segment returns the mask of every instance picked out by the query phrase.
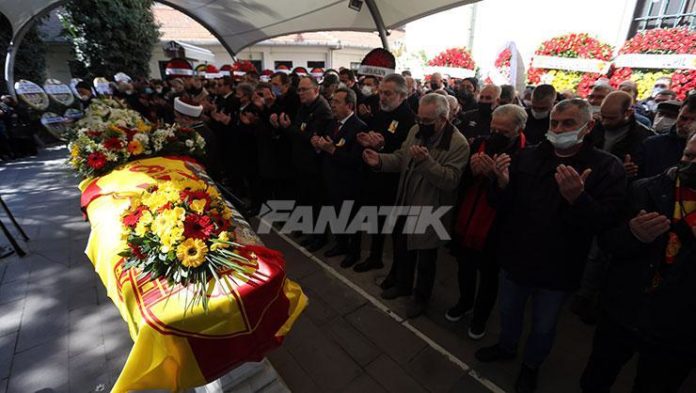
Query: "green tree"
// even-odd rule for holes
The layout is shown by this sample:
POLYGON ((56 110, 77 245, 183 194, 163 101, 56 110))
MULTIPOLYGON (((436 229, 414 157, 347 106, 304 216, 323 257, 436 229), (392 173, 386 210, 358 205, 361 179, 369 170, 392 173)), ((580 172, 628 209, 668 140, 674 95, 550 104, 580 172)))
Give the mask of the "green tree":
POLYGON ((69 0, 65 4, 60 16, 65 29, 64 34, 72 41, 75 58, 84 66, 90 77, 104 76, 109 78, 118 72, 124 72, 132 77, 149 76, 149 62, 154 45, 159 42, 160 33, 151 10, 153 0, 69 0))
MULTIPOLYGON (((20 44, 15 60, 15 80, 24 79, 32 81, 41 85, 44 81, 46 76, 46 62, 45 58, 46 46, 41 36, 40 36, 38 27, 43 23, 43 19, 38 19, 30 29, 28 30, 20 44)), ((0 91, 6 92, 6 82, 4 79, 4 71, 7 49, 12 38, 12 27, 9 21, 4 16, 0 14, 0 91)))

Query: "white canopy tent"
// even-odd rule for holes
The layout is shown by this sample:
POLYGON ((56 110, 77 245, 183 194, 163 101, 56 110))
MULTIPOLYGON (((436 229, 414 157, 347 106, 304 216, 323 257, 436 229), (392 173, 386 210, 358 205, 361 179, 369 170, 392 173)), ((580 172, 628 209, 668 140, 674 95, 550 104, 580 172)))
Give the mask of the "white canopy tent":
MULTIPOLYGON (((287 1, 243 0, 161 0, 160 2, 179 10, 200 23, 210 31, 233 56, 244 48, 266 39, 288 34, 312 31, 343 30, 358 31, 379 31, 384 48, 388 48, 387 38, 388 30, 401 26, 413 20, 455 7, 479 1, 475 0, 302 0, 287 1)), ((0 10, 13 25, 13 40, 8 50, 5 71, 5 77, 9 85, 13 84, 14 56, 24 34, 36 18, 61 5, 65 0, 1 0, 0 10)))

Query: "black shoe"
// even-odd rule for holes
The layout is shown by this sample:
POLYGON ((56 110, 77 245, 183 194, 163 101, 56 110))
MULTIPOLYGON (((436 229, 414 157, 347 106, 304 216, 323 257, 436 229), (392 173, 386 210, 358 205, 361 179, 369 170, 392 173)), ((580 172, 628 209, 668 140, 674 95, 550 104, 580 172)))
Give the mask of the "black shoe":
POLYGON ((347 255, 339 265, 343 268, 349 268, 354 265, 359 259, 359 258, 355 256, 347 255))
POLYGON ((388 289, 384 290, 381 294, 381 298, 388 300, 395 299, 399 297, 409 296, 411 295, 411 291, 402 290, 396 286, 393 286, 388 289))
POLYGON ((388 275, 386 277, 379 285, 381 289, 386 290, 393 288, 396 284, 396 280, 392 277, 388 275))
POLYGON ((465 304, 460 301, 446 312, 445 317, 448 321, 453 322, 457 322, 460 320, 466 315, 471 312, 472 306, 465 304))
POLYGON ((576 295, 574 298, 570 308, 573 313, 580 317, 580 320, 584 323, 590 325, 596 325, 598 316, 597 309, 597 302, 594 300, 584 296, 576 295))
POLYGON ((537 386, 538 374, 538 368, 532 368, 524 364, 522 364, 519 375, 515 384, 515 393, 532 393, 536 390, 537 386))
POLYGON ((355 266, 353 270, 356 272, 366 272, 373 269, 380 269, 384 267, 384 266, 381 260, 373 259, 369 257, 366 260, 356 265, 355 266))
POLYGON ((410 319, 415 318, 423 314, 427 307, 427 303, 425 300, 418 298, 413 298, 407 306, 406 311, 406 317, 410 319))
POLYGON ((327 243, 325 240, 313 240, 306 248, 307 251, 311 252, 315 252, 319 250, 324 247, 327 243))
POLYGON ((332 248, 326 251, 323 255, 326 257, 333 257, 346 254, 346 252, 344 248, 337 245, 332 248))
POLYGON ((482 362, 492 362, 502 360, 508 360, 516 358, 516 354, 507 351, 500 348, 499 344, 495 344, 495 345, 487 347, 482 348, 476 351, 475 354, 476 359, 482 362))

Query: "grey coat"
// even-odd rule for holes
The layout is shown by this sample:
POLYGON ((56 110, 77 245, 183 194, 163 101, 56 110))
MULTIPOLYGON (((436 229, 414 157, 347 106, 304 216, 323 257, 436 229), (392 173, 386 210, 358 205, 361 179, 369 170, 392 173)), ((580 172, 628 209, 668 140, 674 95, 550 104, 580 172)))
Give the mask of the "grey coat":
MULTIPOLYGON (((419 163, 414 162, 409 153, 409 148, 414 145, 426 145, 420 136, 418 124, 413 126, 400 149, 391 154, 380 154, 381 164, 379 170, 383 172, 401 172, 395 205, 423 206, 432 207, 432 212, 441 207, 450 207, 441 220, 443 226, 450 234, 452 226, 459 182, 469 159, 469 145, 466 139, 457 128, 448 123, 439 138, 429 150, 429 158, 419 163)), ((414 233, 407 235, 407 246, 409 250, 428 249, 438 248, 443 245, 449 240, 449 235, 442 239, 432 226, 428 226, 423 233, 414 233)), ((418 224, 414 221, 415 228, 419 228, 418 224)))

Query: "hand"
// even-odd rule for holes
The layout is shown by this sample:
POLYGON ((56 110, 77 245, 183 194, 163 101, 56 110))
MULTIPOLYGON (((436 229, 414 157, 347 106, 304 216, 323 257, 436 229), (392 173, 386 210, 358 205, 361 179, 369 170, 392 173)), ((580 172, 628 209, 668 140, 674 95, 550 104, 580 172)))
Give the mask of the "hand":
POLYGON ((319 149, 320 148, 319 145, 320 137, 317 135, 315 135, 311 137, 310 142, 315 149, 319 149))
POLYGON ((256 114, 249 112, 244 112, 240 113, 240 120, 242 124, 249 125, 254 124, 258 121, 258 117, 256 114))
POLYGON ((289 128, 291 124, 291 121, 287 114, 285 114, 284 112, 280 114, 279 121, 280 126, 284 128, 289 128))
POLYGON ((275 128, 279 128, 280 126, 278 114, 274 113, 270 115, 269 120, 270 124, 275 128))
POLYGON ((425 160, 429 157, 428 149, 426 147, 417 145, 414 145, 409 147, 409 153, 413 159, 417 162, 421 162, 425 160))
POLYGON ((555 175, 556 182, 558 183, 561 195, 572 205, 575 201, 581 195, 584 190, 584 183, 593 170, 587 168, 581 175, 572 167, 562 164, 557 167, 555 175))
POLYGON ((231 122, 232 116, 228 115, 223 112, 219 112, 216 110, 212 112, 211 113, 211 117, 216 121, 223 124, 227 125, 231 122))
MULTIPOLYGON (((672 222, 665 216, 654 212, 646 213, 645 210, 641 210, 636 217, 630 220, 629 225, 631 231, 637 239, 644 243, 652 243, 655 239, 669 230, 672 222)), ((696 231, 693 227, 692 230, 696 231)))
POLYGON ((377 167, 380 165, 381 161, 378 153, 375 151, 371 149, 365 149, 363 152, 363 159, 366 164, 371 167, 377 167))
POLYGON ((322 150, 328 153, 332 154, 335 150, 335 145, 333 141, 330 137, 326 136, 319 138, 318 143, 318 147, 322 150))
POLYGON ((369 133, 373 146, 378 149, 382 149, 384 147, 385 143, 384 136, 380 133, 374 131, 370 131, 369 133))
POLYGON ((629 177, 633 177, 637 175, 638 173, 639 168, 632 160, 631 156, 628 154, 626 154, 624 160, 623 164, 627 175, 629 177))
POLYGON ((371 117, 372 115, 371 108, 368 106, 364 104, 360 104, 358 107, 358 112, 360 117, 371 117))
POLYGON ((361 132, 357 134, 357 140, 360 145, 367 148, 370 148, 379 150, 384 144, 384 137, 379 133, 372 131, 367 132, 361 132))
POLYGON ((487 176, 495 175, 496 161, 491 157, 484 153, 480 153, 478 158, 481 174, 487 176))
POLYGON ((494 155, 493 159, 495 163, 493 166, 492 170, 495 175, 497 179, 498 186, 502 189, 506 188, 509 183, 510 177, 509 172, 509 168, 511 161, 511 157, 507 154, 504 153, 500 155, 494 155))

